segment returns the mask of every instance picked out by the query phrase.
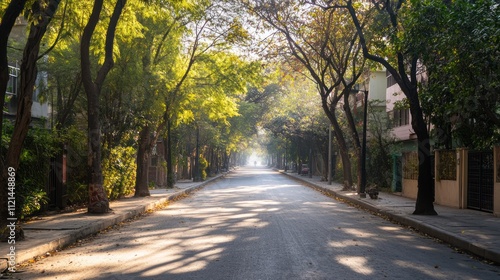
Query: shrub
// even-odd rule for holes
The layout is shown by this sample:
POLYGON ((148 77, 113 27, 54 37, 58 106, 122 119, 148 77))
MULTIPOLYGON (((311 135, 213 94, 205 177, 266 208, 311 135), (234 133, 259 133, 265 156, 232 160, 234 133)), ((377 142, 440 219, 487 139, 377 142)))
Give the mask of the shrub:
MULTIPOLYGON (((48 200, 46 189, 48 181, 48 175, 50 171, 50 159, 57 153, 60 146, 58 139, 52 131, 43 128, 35 127, 30 129, 24 143, 20 158, 20 164, 16 171, 16 194, 18 199, 16 201, 16 210, 18 215, 21 219, 34 214, 42 209, 47 204, 48 200)), ((2 135, 2 141, 3 151, 7 150, 13 130, 13 124, 7 121, 4 124, 5 131, 2 135)), ((5 158, 4 153, 1 157, 5 158)))
POLYGON ((88 203, 87 169, 87 137, 85 131, 75 126, 67 128, 60 132, 61 138, 66 144, 67 153, 66 157, 67 171, 67 205, 80 205, 88 203))
POLYGON ((134 147, 117 147, 110 150, 107 158, 103 159, 102 163, 104 180, 104 187, 110 199, 115 199, 133 194, 134 192, 136 176, 136 160, 134 147))
POLYGON ((208 162, 204 157, 200 155, 199 162, 200 167, 201 179, 204 180, 207 178, 207 174, 206 170, 208 166, 208 162))

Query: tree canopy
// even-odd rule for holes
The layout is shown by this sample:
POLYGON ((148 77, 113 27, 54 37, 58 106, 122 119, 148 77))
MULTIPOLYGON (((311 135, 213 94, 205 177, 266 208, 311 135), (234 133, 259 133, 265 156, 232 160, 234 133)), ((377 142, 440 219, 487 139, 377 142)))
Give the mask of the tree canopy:
POLYGON ((444 147, 461 146, 478 149, 489 148, 500 140, 498 128, 500 124, 500 114, 498 110, 500 103, 500 90, 499 81, 500 65, 499 28, 500 8, 497 2, 488 0, 474 1, 459 0, 448 3, 441 1, 413 1, 407 22, 405 40, 408 50, 419 51, 428 77, 422 88, 422 103, 425 113, 429 115, 432 123, 436 125, 437 146, 444 147))

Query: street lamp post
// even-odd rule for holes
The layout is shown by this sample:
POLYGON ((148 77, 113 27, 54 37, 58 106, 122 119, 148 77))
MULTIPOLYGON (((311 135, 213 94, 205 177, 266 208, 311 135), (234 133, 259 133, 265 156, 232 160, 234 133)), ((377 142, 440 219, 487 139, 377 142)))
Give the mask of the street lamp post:
POLYGON ((360 186, 359 195, 362 199, 366 197, 365 188, 366 190, 366 154, 367 122, 367 118, 368 96, 368 92, 369 91, 365 90, 363 91, 364 95, 364 105, 363 124, 362 139, 361 160, 361 179, 360 186))

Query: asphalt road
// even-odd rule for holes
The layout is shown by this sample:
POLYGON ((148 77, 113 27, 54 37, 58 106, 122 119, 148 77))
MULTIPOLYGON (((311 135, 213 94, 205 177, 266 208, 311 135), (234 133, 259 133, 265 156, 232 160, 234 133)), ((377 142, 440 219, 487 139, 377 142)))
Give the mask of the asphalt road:
POLYGON ((277 173, 261 168, 248 167, 242 169, 190 196, 156 212, 49 257, 24 268, 25 272, 15 275, 24 279, 271 279, 500 279, 500 267, 492 266, 455 251, 446 245, 334 200, 277 173))

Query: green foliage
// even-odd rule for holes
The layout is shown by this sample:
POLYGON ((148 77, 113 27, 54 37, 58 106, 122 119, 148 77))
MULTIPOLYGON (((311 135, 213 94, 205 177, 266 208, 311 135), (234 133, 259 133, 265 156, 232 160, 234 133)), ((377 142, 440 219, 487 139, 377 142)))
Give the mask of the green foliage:
POLYGON ((500 116, 498 109, 500 102, 500 54, 500 6, 496 0, 480 0, 476 1, 458 0, 448 2, 437 0, 412 1, 412 8, 407 17, 405 36, 407 51, 420 53, 428 75, 428 83, 424 84, 421 99, 423 108, 437 128, 436 133, 439 137, 437 147, 451 147, 451 136, 456 144, 472 148, 488 148, 500 141, 500 116))
POLYGON ((103 165, 104 187, 110 200, 111 199, 119 198, 133 194, 135 185, 136 168, 135 157, 135 150, 131 147, 114 147, 109 153, 109 157, 103 160, 102 167, 103 165))
POLYGON ((403 159, 402 157, 403 163, 403 177, 404 179, 408 179, 417 180, 418 178, 418 152, 414 151, 410 152, 407 152, 403 153, 403 159))
POLYGON ((67 202, 69 206, 79 206, 84 205, 88 203, 89 197, 88 185, 85 180, 81 181, 74 180, 70 180, 67 185, 67 190, 68 194, 67 198, 68 200, 67 202))
MULTIPOLYGON (((197 62, 193 66, 189 79, 184 83, 179 95, 180 99, 176 114, 177 128, 189 129, 193 132, 192 126, 198 126, 200 130, 200 143, 202 147, 209 147, 229 153, 244 148, 251 135, 256 131, 255 126, 256 122, 251 122, 259 117, 253 105, 245 100, 245 94, 248 86, 256 84, 261 79, 261 68, 259 63, 249 62, 233 54, 222 52, 207 52, 197 58, 197 62)), ((196 144, 191 144, 186 152, 191 153, 190 148, 194 148, 196 144)), ((188 132, 186 136, 192 139, 196 138, 188 132)))
POLYGON ((437 173, 439 179, 442 180, 456 180, 457 174, 457 152, 454 150, 443 150, 439 151, 439 165, 437 166, 439 169, 437 173))
POLYGON ((392 176, 392 156, 399 148, 396 143, 396 139, 393 138, 391 134, 391 130, 388 125, 389 119, 385 110, 373 105, 378 103, 376 101, 369 104, 368 128, 368 134, 370 135, 367 140, 367 160, 366 164, 367 170, 367 179, 369 184, 373 184, 381 188, 388 188, 391 186, 392 176))
POLYGON ((392 160, 391 155, 387 153, 387 149, 383 149, 379 147, 376 143, 370 143, 368 148, 367 161, 367 178, 369 182, 374 184, 380 187, 390 187, 392 176, 392 160))
POLYGON ((208 161, 201 155, 200 154, 199 161, 200 171, 201 175, 201 179, 204 180, 207 178, 207 170, 206 170, 208 166, 208 161))
POLYGON ((316 153, 320 154, 327 151, 326 145, 328 137, 327 133, 329 124, 327 117, 321 109, 321 105, 317 97, 318 95, 314 83, 302 76, 297 75, 291 79, 282 82, 282 87, 278 89, 273 87, 269 92, 274 94, 268 106, 269 107, 261 122, 269 137, 266 145, 268 154, 273 155, 283 155, 287 152, 287 165, 309 162, 309 153, 311 149, 316 153))
POLYGON ((45 190, 47 186, 47 180, 50 169, 50 158, 56 154, 58 143, 55 136, 52 132, 45 129, 36 128, 32 128, 24 144, 24 148, 21 155, 21 163, 17 175, 19 178, 18 183, 21 187, 19 194, 22 198, 22 208, 21 217, 29 216, 42 209, 42 206, 47 203, 47 199, 45 190))
MULTIPOLYGON (((25 141, 21 155, 19 168, 16 172, 16 194, 19 199, 16 202, 16 209, 20 217, 23 218, 32 215, 41 210, 48 202, 46 191, 50 169, 50 160, 60 149, 60 143, 55 135, 52 131, 34 126, 29 132, 25 141)), ((4 133, 2 133, 2 141, 3 151, 7 149, 13 129, 13 125, 7 121, 4 124, 4 133)))
POLYGON ((66 181, 68 198, 67 205, 82 205, 88 202, 87 168, 87 144, 85 131, 75 126, 68 126, 70 127, 59 130, 60 138, 66 145, 67 153, 66 160, 67 158, 67 183, 66 181), (86 139, 83 142, 82 139, 86 139))
POLYGON ((31 189, 24 194, 22 198, 22 203, 23 201, 21 212, 21 218, 24 218, 34 214, 41 210, 43 206, 47 204, 49 201, 46 192, 42 190, 38 189, 31 189))

